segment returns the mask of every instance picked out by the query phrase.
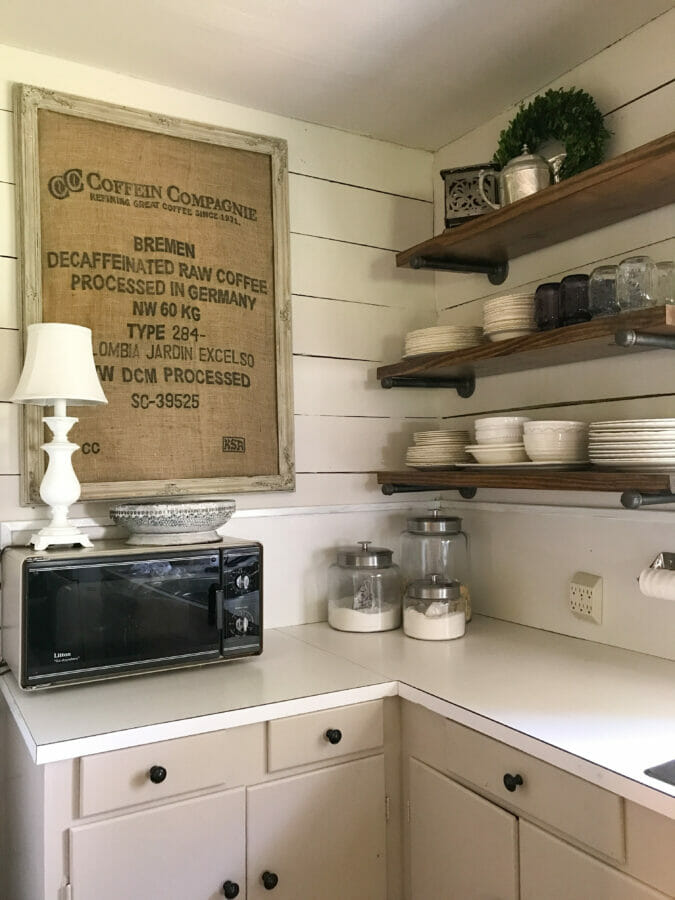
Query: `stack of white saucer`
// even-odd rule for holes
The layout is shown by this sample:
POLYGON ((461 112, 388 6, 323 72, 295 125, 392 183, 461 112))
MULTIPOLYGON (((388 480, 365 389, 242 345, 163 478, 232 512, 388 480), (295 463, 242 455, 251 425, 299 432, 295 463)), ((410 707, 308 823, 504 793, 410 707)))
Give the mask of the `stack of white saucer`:
POLYGON ((406 465, 414 468, 423 469, 446 468, 458 463, 467 461, 465 448, 471 439, 467 430, 438 430, 415 433, 414 438, 415 444, 408 448, 406 456, 406 465))
POLYGON ((483 309, 484 331, 491 341, 500 341, 531 334, 537 331, 534 319, 534 298, 531 292, 516 293, 501 295, 485 301, 483 309))
POLYGON ((468 348, 480 344, 483 338, 482 328, 475 326, 451 325, 440 325, 416 330, 408 333, 405 338, 404 357, 408 357, 435 352, 448 352, 468 348))

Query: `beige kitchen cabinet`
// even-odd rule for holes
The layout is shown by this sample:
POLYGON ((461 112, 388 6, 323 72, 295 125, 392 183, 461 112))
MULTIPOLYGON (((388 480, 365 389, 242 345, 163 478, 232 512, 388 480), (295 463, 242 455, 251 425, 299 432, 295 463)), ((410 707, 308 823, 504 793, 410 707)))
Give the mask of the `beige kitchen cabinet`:
POLYGON ((419 900, 518 900, 518 823, 517 818, 414 759, 409 760, 409 822, 411 899, 419 900))
POLYGON ((669 900, 668 896, 643 884, 525 821, 520 821, 520 862, 521 900, 669 900))
POLYGON ((115 900, 137 898, 173 900, 222 900, 224 882, 239 886, 238 899, 246 900, 245 789, 241 788, 153 808, 89 824, 77 825, 70 830, 70 891, 72 900, 115 900))
POLYGON ((282 900, 387 900, 386 862, 385 783, 384 757, 380 755, 270 782, 249 788, 247 812, 248 900, 262 900, 269 897, 282 900), (264 872, 276 876, 278 882, 271 892, 263 883, 264 872))

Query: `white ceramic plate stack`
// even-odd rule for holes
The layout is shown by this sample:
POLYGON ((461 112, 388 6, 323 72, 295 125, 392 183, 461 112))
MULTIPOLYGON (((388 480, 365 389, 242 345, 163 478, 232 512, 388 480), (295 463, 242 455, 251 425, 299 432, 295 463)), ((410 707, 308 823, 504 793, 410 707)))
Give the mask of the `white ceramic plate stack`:
POLYGON ((483 308, 484 328, 485 335, 492 341, 500 341, 531 334, 537 331, 534 319, 534 298, 532 292, 526 293, 517 293, 501 295, 485 301, 483 308))
POLYGON ((405 338, 404 357, 408 357, 437 352, 448 352, 472 347, 481 343, 483 339, 483 333, 481 328, 477 326, 447 325, 442 325, 416 330, 408 333, 405 338))
POLYGON ((470 440, 468 431, 454 430, 440 430, 414 433, 415 444, 408 448, 406 456, 406 465, 414 468, 425 469, 447 468, 467 460, 465 449, 470 440))
POLYGON ((594 422, 589 425, 589 454, 591 462, 598 466, 615 467, 626 469, 659 469, 670 470, 675 469, 675 418, 659 418, 594 422))

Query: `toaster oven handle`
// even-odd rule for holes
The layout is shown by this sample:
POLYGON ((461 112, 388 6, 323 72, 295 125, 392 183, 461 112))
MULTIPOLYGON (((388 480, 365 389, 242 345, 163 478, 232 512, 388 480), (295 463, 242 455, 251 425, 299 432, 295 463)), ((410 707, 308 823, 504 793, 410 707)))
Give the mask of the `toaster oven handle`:
POLYGON ((209 589, 208 604, 208 621, 209 625, 215 625, 218 631, 222 632, 224 628, 224 607, 225 593, 223 589, 216 584, 212 584, 209 589))

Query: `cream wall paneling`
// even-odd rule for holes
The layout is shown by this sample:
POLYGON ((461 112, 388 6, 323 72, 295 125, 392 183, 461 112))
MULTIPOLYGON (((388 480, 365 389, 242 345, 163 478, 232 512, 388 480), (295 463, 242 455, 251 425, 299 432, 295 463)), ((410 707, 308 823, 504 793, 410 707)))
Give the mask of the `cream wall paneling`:
MULTIPOLYGON (((675 619, 672 601, 644 597, 639 590, 637 579, 641 570, 649 565, 659 551, 667 547, 673 529, 659 517, 650 518, 643 513, 628 514, 615 508, 604 515, 593 515, 586 509, 551 510, 533 506, 482 504, 478 510, 469 503, 458 505, 448 500, 448 508, 463 518, 463 526, 470 536, 473 565, 472 598, 475 610, 486 615, 583 639, 675 660, 675 619), (584 571, 603 576, 603 609, 601 626, 576 617, 567 609, 568 583, 575 571, 584 571)), ((642 726, 636 723, 635 741, 646 739, 642 726)), ((644 697, 646 715, 651 700, 644 697)), ((593 695, 592 677, 587 690, 593 695)), ((653 720, 658 722, 658 712, 655 708, 653 720)), ((477 499, 487 493, 480 490, 477 499)))
POLYGON ((297 295, 328 299, 352 301, 402 308, 428 309, 431 318, 435 318, 434 277, 432 272, 421 273, 406 269, 397 269, 393 252, 336 241, 322 240, 313 236, 291 234, 291 276, 292 292, 297 295))
POLYGON ((12 257, 16 257, 16 238, 14 216, 14 185, 3 182, 0 182, 0 256, 12 257))
POLYGON ((403 352, 404 336, 409 331, 435 324, 435 313, 427 308, 411 308, 391 307, 354 301, 328 300, 323 298, 294 295, 292 299, 293 313, 293 342, 296 358, 303 355, 341 358, 379 363, 398 360, 403 352))
POLYGON ((13 162, 12 114, 6 110, 0 110, 0 182, 14 182, 13 162))
POLYGON ((3 45, 0 49, 0 107, 10 111, 13 107, 11 89, 12 83, 21 82, 119 104, 140 108, 159 113, 286 139, 289 144, 289 168, 291 172, 325 178, 423 200, 433 199, 430 179, 432 154, 426 151, 412 149, 244 107, 97 68, 3 45))
POLYGON ((0 255, 0 328, 18 328, 19 322, 19 313, 16 286, 16 259, 0 255))
POLYGON ((383 390, 376 376, 376 364, 355 360, 296 356, 294 360, 295 394, 295 406, 296 416, 350 416, 384 418, 435 418, 438 410, 437 398, 433 392, 422 389, 413 389, 402 391, 383 390))

